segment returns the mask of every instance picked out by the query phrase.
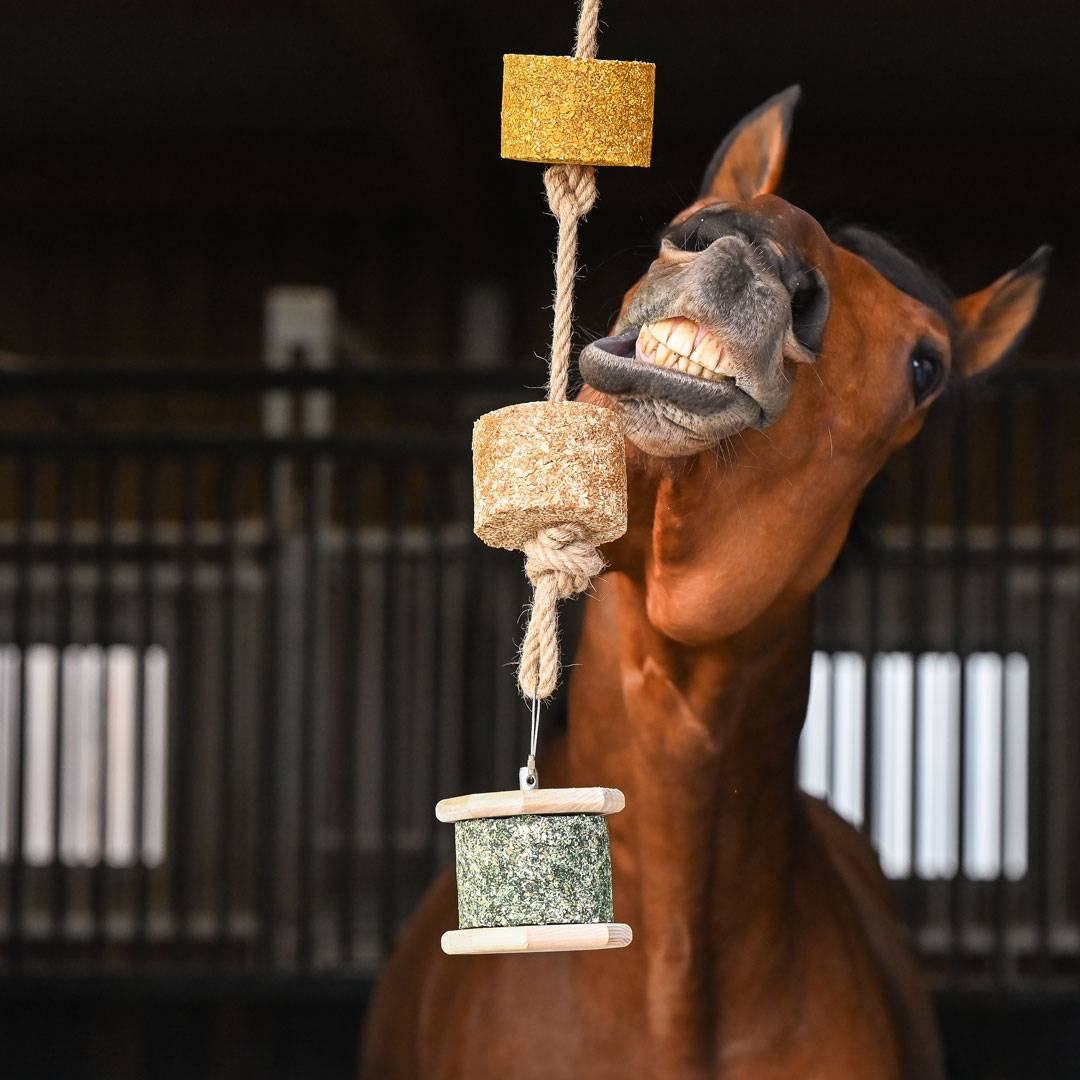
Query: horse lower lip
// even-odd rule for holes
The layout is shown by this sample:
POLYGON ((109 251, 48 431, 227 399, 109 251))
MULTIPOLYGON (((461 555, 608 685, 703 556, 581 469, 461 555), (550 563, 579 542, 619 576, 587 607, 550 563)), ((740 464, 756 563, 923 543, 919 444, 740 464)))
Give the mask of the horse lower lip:
POLYGON ((667 401, 688 412, 704 416, 714 415, 730 408, 733 402, 744 395, 729 376, 717 381, 710 381, 672 369, 641 362, 632 354, 625 356, 604 347, 615 339, 604 339, 587 346, 580 355, 579 367, 586 382, 599 391, 618 397, 654 398, 667 401))

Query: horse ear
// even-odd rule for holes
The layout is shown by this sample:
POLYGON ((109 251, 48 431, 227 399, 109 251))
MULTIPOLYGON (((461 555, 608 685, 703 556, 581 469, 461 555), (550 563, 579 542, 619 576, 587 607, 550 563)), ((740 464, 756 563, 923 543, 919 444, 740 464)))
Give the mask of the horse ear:
POLYGON ((1037 310, 1052 249, 1044 244, 1019 267, 1001 277, 986 288, 955 301, 954 308, 959 325, 959 333, 955 367, 965 378, 986 370, 998 362, 1018 344, 1037 310))
POLYGON ((759 195, 772 192, 778 184, 783 167, 794 109, 801 95, 801 88, 795 85, 772 97, 748 115, 729 133, 715 153, 706 170, 699 198, 714 198, 746 202, 759 195))

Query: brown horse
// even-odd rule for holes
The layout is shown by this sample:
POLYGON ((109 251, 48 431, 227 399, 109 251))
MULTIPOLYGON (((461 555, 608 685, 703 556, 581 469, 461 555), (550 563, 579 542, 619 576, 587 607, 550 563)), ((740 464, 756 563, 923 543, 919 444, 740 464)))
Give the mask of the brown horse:
POLYGON ((709 167, 700 198, 668 226, 655 262, 627 295, 614 335, 582 350, 585 397, 617 408, 625 422, 630 480, 630 531, 605 552, 611 567, 589 599, 570 692, 569 735, 544 757, 547 784, 613 785, 626 791, 627 810, 610 819, 617 918, 633 924, 636 941, 622 952, 466 958, 442 956, 438 936, 455 925, 454 878, 445 875, 432 889, 385 972, 371 1012, 363 1060, 370 1078, 485 1078, 940 1077, 943 1070, 934 1018, 873 851, 860 833, 797 788, 795 761, 808 696, 813 594, 839 554, 862 491, 892 453, 915 435, 945 382, 982 372, 1012 348, 1037 309, 1047 250, 980 292, 954 302, 941 284, 876 234, 852 228, 830 237, 813 218, 775 195, 797 88, 765 102, 727 137, 709 167))

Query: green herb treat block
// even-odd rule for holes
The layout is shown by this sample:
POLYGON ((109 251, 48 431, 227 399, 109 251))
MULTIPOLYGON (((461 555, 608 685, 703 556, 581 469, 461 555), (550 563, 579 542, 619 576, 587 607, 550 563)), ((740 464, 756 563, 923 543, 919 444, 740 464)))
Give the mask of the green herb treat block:
POLYGON ((606 815, 621 810, 625 802, 620 791, 604 788, 570 788, 486 793, 445 800, 437 806, 438 818, 455 824, 459 928, 443 935, 443 950, 449 953, 477 953, 555 951, 621 947, 633 939, 629 926, 614 923, 610 847, 606 815))

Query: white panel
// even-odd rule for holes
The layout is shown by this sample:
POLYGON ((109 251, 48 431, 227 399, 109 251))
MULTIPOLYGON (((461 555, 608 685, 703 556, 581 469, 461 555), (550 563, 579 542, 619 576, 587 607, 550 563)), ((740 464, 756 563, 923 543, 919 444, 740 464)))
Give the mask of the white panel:
MULTIPOLYGON (((306 368, 323 369, 331 366, 335 355, 337 336, 336 297, 332 290, 323 287, 281 286, 267 290, 264 302, 264 356, 267 366, 276 369, 289 368, 297 354, 302 354, 306 368)), ((329 391, 310 391, 301 397, 301 430, 308 435, 325 435, 331 431, 333 424, 333 401, 329 391)), ((291 431, 291 397, 286 391, 271 391, 263 399, 263 429, 266 434, 282 436, 291 431)))
POLYGON ((104 653, 98 646, 85 647, 73 645, 65 648, 63 654, 63 700, 61 712, 64 732, 61 813, 61 858, 67 865, 91 865, 99 859, 101 759, 101 682, 104 653))
POLYGON ((144 669, 144 731, 146 763, 144 777, 144 791, 143 862, 152 867, 160 865, 165 856, 167 787, 168 693, 168 655, 161 646, 151 646, 146 653, 144 669))
POLYGON ((922 878, 951 878, 957 870, 958 775, 960 664, 956 654, 929 653, 919 657, 917 668, 918 718, 918 755, 919 797, 916 844, 916 871, 922 878))
POLYGON ((1010 653, 1005 660, 1005 805, 1004 868, 1006 876, 1014 881, 1022 878, 1027 872, 1028 807, 1029 687, 1029 664, 1026 657, 1017 653, 1010 653))
POLYGON ((913 698, 913 662, 910 654, 894 652, 877 655, 874 666, 874 691, 876 750, 875 776, 876 786, 874 836, 883 869, 888 876, 896 878, 910 874, 911 860, 910 840, 912 767, 911 756, 913 698))
POLYGON ((25 770, 25 789, 23 793, 24 821, 24 858, 31 865, 44 865, 52 859, 54 819, 54 761, 56 726, 57 652, 52 646, 36 645, 27 649, 26 691, 27 695, 26 726, 27 744, 25 770))
POLYGON ((832 749, 833 761, 834 789, 830 794, 830 802, 837 812, 858 826, 863 816, 863 724, 865 701, 865 663, 861 654, 845 652, 835 654, 833 661, 833 686, 834 742, 832 749))
POLYGON ((1002 661, 1000 655, 976 652, 968 657, 965 666, 965 790, 964 873, 974 880, 987 880, 997 876, 1000 868, 1001 789, 1002 661))
POLYGON ((113 866, 130 865, 134 860, 134 794, 135 766, 134 759, 137 657, 135 650, 128 646, 114 646, 107 651, 107 730, 106 837, 106 861, 113 866))
POLYGON ((830 707, 830 677, 832 665, 828 654, 817 650, 812 658, 810 690, 806 721, 800 737, 799 756, 799 781, 802 789, 815 796, 823 798, 828 797, 828 722, 830 707))

